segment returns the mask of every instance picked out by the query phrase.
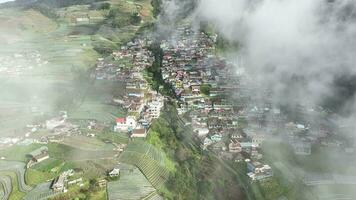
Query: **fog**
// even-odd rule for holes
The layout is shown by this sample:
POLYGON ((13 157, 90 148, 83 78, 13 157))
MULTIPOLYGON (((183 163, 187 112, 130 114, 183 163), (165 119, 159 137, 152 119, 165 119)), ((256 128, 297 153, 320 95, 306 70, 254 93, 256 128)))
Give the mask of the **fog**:
POLYGON ((0 3, 10 2, 11 1, 15 1, 13 0, 0 0, 0 3))
MULTIPOLYGON (((193 24, 198 25, 202 22, 213 26, 216 31, 230 41, 239 43, 240 49, 232 52, 227 52, 234 59, 240 59, 240 67, 245 69, 247 73, 257 84, 263 86, 253 92, 258 95, 267 89, 271 91, 272 100, 274 104, 290 107, 290 113, 296 105, 304 105, 311 109, 320 105, 335 112, 336 126, 341 128, 335 132, 345 134, 350 138, 355 138, 356 104, 355 94, 356 86, 355 82, 356 72, 355 64, 356 60, 356 1, 352 0, 221 0, 197 0, 194 11, 190 12, 190 16, 193 20, 193 24)), ((327 168, 339 161, 347 161, 351 163, 344 165, 344 172, 355 173, 353 166, 355 156, 345 156, 340 152, 334 152, 327 155, 324 159, 327 168)), ((169 16, 164 18, 169 20, 171 25, 178 19, 179 13, 183 13, 187 10, 174 0, 170 1, 166 0, 164 9, 169 16)), ((282 157, 277 160, 287 160, 291 158, 282 157)))
POLYGON ((317 0, 313 1, 305 0, 296 1, 290 0, 278 1, 274 0, 258 1, 243 1, 226 0, 222 1, 204 0, 199 3, 197 11, 197 20, 205 20, 214 24, 221 33, 231 40, 235 40, 241 43, 243 47, 242 52, 246 69, 273 90, 277 102, 287 103, 308 101, 314 104, 321 103, 326 96, 333 96, 334 80, 346 74, 350 75, 355 73, 354 67, 356 48, 355 44, 356 40, 354 1, 333 1, 317 0), (298 84, 291 92, 291 84, 298 84), (297 83, 290 80, 299 79, 303 80, 297 83))

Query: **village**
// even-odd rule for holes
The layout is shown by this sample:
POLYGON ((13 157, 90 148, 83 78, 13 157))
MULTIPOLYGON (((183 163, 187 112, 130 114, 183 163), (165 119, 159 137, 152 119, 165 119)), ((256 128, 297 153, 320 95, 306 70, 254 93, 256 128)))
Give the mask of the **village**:
MULTIPOLYGON (((354 152, 354 146, 348 146, 343 140, 332 137, 335 131, 331 122, 333 118, 321 118, 327 112, 321 107, 300 106, 297 111, 303 115, 303 120, 291 120, 280 107, 272 103, 270 92, 238 68, 241 67, 216 53, 217 35, 193 30, 188 25, 182 25, 177 30, 177 34, 161 42, 160 47, 163 53, 161 71, 162 79, 174 90, 174 96, 166 96, 152 88, 148 80, 147 69, 153 65, 155 58, 150 48, 154 41, 148 37, 138 37, 115 51, 110 56, 97 59, 97 63, 90 73, 90 78, 96 81, 110 81, 124 86, 121 95, 113 95, 108 104, 124 109, 124 114, 109 123, 104 123, 94 119, 73 120, 67 111, 60 111, 37 123, 27 125, 25 137, 0 137, 0 148, 5 149, 10 147, 36 145, 36 149, 26 153, 27 157, 26 169, 30 170, 51 161, 53 156, 62 158, 62 153, 51 155, 56 145, 68 145, 72 147, 78 146, 91 154, 79 159, 89 160, 96 158, 112 160, 109 171, 105 171, 95 183, 101 188, 108 188, 109 199, 121 198, 123 194, 116 192, 127 190, 126 181, 132 178, 143 184, 147 184, 149 190, 142 193, 141 197, 149 195, 162 199, 155 190, 164 183, 168 173, 161 163, 165 158, 154 146, 142 143, 148 135, 152 123, 160 117, 166 101, 174 99, 179 116, 193 131, 194 137, 199 140, 201 149, 212 153, 222 160, 234 163, 244 163, 250 183, 267 181, 274 177, 275 166, 264 155, 263 145, 267 141, 277 141, 290 147, 297 156, 310 156, 314 145, 340 149, 345 154, 354 152), (109 140, 118 135, 124 138, 125 142, 109 140), (87 150, 97 146, 96 154, 87 150), (254 94, 258 87, 258 92, 263 91, 261 97, 254 94), (103 138, 104 132, 110 132, 110 137, 103 138)), ((76 171, 73 167, 55 173, 54 177, 42 185, 46 190, 29 193, 30 196, 42 195, 46 197, 67 193, 71 188, 82 187, 89 184, 82 171, 76 171)), ((40 66, 46 64, 37 52, 13 56, 18 59, 31 59, 40 66)), ((14 75, 28 69, 20 65, 16 69, 4 68, 0 71, 14 75)), ((322 181, 312 176, 302 175, 306 185, 322 181)), ((16 66, 9 58, 1 58, 0 61, 16 66)), ((7 160, 7 156, 2 156, 0 160, 7 160)), ((30 70, 33 66, 27 66, 30 70)))
MULTIPOLYGON (((247 174, 251 182, 270 180, 274 175, 274 169, 264 157, 262 146, 265 141, 272 140, 282 141, 291 147, 296 155, 303 156, 309 156, 312 152, 312 145, 316 144, 333 147, 344 148, 343 141, 326 139, 333 132, 329 125, 324 121, 312 116, 321 115, 323 108, 310 109, 301 107, 300 112, 314 120, 291 122, 285 114, 277 107, 268 102, 269 96, 266 90, 263 103, 253 95, 253 89, 259 86, 243 73, 236 73, 236 64, 230 62, 214 53, 215 49, 216 35, 209 35, 203 32, 195 32, 186 26, 182 26, 173 38, 162 41, 161 46, 163 53, 162 67, 161 71, 163 80, 173 88, 175 101, 179 115, 185 122, 187 126, 191 126, 195 137, 201 142, 201 149, 213 153, 223 160, 239 163, 245 163, 247 174)), ((109 195, 121 195, 113 192, 122 186, 120 181, 111 182, 120 176, 120 172, 124 172, 124 179, 135 175, 140 180, 141 172, 124 171, 128 168, 138 170, 122 163, 120 161, 131 162, 141 170, 145 170, 136 162, 142 162, 127 155, 126 150, 141 144, 139 139, 145 139, 154 120, 159 118, 167 98, 158 92, 151 89, 146 76, 146 69, 151 66, 154 61, 153 53, 149 50, 152 40, 145 38, 137 38, 119 50, 114 52, 107 58, 99 58, 95 67, 91 73, 91 78, 99 81, 104 80, 117 82, 124 84, 124 91, 122 96, 113 96, 111 103, 126 110, 126 116, 118 117, 110 124, 101 123, 95 120, 71 121, 67 111, 62 111, 41 123, 28 125, 25 137, 11 138, 1 138, 2 148, 18 145, 38 144, 43 145, 27 154, 30 158, 26 166, 28 170, 52 158, 48 147, 54 143, 75 145, 71 140, 86 140, 92 143, 105 129, 109 129, 117 134, 126 135, 132 143, 130 147, 126 144, 112 143, 110 155, 102 150, 92 156, 97 157, 120 159, 106 175, 111 179, 100 179, 98 183, 102 188, 111 187, 109 195), (49 133, 39 137, 31 137, 44 130, 49 133)), ((74 185, 82 187, 86 183, 82 172, 75 172, 72 168, 62 172, 51 181, 49 196, 64 193, 74 185)), ((154 173, 159 167, 157 166, 143 173, 154 173)), ((144 148, 147 155, 154 147, 148 146, 144 148)), ((306 177, 306 184, 310 182, 310 178, 306 177)), ((353 148, 345 148, 349 153, 353 148)))

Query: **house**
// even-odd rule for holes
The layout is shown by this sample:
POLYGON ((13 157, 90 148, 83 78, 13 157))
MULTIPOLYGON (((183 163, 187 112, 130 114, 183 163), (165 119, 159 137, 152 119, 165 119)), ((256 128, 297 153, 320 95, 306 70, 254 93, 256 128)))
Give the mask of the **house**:
POLYGON ((226 151, 226 146, 224 142, 220 141, 212 145, 213 150, 218 151, 222 151, 220 150, 225 151, 226 151))
POLYGON ((254 134, 252 137, 252 143, 256 146, 260 146, 265 139, 265 136, 264 135, 260 135, 254 134))
POLYGON ((200 92, 200 86, 192 86, 192 93, 197 94, 201 93, 200 92))
POLYGON ((164 105, 163 100, 162 98, 158 98, 152 101, 153 102, 148 103, 148 111, 151 118, 155 119, 159 118, 161 110, 164 105))
POLYGON ((209 129, 204 127, 199 127, 201 128, 197 128, 193 131, 195 131, 199 137, 205 136, 209 133, 209 129))
POLYGON ((99 187, 103 188, 106 187, 107 183, 108 182, 104 179, 100 180, 98 182, 99 187))
POLYGON ((147 134, 147 132, 145 128, 137 128, 133 130, 131 134, 131 138, 146 138, 147 134))
POLYGON ((240 153, 242 150, 241 144, 236 140, 231 140, 231 142, 229 144, 229 152, 236 153, 240 153))
POLYGON ((110 173, 109 171, 109 176, 112 177, 118 177, 120 174, 120 169, 116 168, 114 168, 110 173))
POLYGON ((27 164, 27 168, 29 168, 35 164, 43 161, 49 158, 48 148, 45 146, 43 146, 31 152, 28 155, 30 158, 29 162, 27 164))
POLYGON ((252 181, 257 181, 272 177, 273 176, 273 172, 271 167, 268 165, 263 165, 259 162, 253 162, 248 159, 246 160, 247 164, 247 167, 248 171, 247 175, 249 176, 252 181))
POLYGON ((211 136, 211 140, 215 142, 218 142, 222 140, 222 135, 218 134, 214 134, 216 135, 211 136))
POLYGON ((134 116, 128 116, 125 118, 117 118, 116 121, 116 126, 114 127, 114 131, 119 132, 125 132, 133 130, 137 125, 136 117, 134 116))
POLYGON ((65 189, 65 185, 67 178, 67 177, 65 173, 62 173, 60 176, 53 180, 53 182, 51 188, 54 192, 65 192, 66 188, 65 189))
POLYGON ((203 146, 204 149, 208 146, 214 143, 212 140, 207 137, 206 137, 203 142, 203 144, 204 148, 203 146))

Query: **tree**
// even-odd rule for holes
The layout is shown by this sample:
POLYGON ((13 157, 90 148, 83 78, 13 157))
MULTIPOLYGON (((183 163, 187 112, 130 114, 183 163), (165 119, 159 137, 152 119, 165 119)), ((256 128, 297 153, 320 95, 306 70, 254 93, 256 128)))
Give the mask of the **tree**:
POLYGON ((101 10, 109 10, 111 8, 111 4, 106 2, 107 3, 102 3, 99 8, 101 10))
POLYGON ((200 87, 200 89, 201 93, 206 95, 210 95, 210 91, 212 87, 210 84, 202 84, 200 87))
POLYGON ((132 13, 130 17, 130 22, 132 25, 136 25, 140 23, 141 21, 141 15, 140 17, 139 13, 135 12, 136 13, 132 13))

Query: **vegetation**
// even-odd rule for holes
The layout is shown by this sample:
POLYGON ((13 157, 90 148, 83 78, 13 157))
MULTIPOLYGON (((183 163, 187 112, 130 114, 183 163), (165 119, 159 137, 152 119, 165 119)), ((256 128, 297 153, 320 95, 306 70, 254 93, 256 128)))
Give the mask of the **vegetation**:
POLYGON ((148 135, 147 141, 166 152, 168 159, 175 164, 174 170, 170 172, 169 178, 166 184, 158 191, 167 199, 231 199, 231 196, 236 196, 233 198, 243 198, 235 176, 221 164, 219 160, 207 152, 202 152, 198 146, 199 144, 192 135, 192 130, 184 125, 182 121, 178 116, 175 106, 169 102, 165 107, 159 119, 152 124, 150 131, 148 135))
POLYGON ((150 48, 150 51, 153 53, 154 57, 154 61, 151 67, 146 68, 147 75, 147 79, 150 84, 152 89, 163 94, 167 96, 174 97, 175 97, 175 93, 174 90, 171 85, 163 80, 161 68, 163 64, 162 65, 163 57, 163 51, 161 48, 159 43, 153 43, 150 48))
POLYGON ((150 194, 154 192, 155 192, 155 190, 150 183, 140 171, 136 168, 129 172, 121 172, 120 179, 121 180, 110 182, 108 183, 107 192, 108 190, 108 195, 109 199, 144 199, 150 194))
POLYGON ((160 13, 161 12, 162 0, 152 0, 151 2, 153 9, 153 13, 154 17, 157 17, 160 13))
POLYGON ((218 36, 216 42, 216 48, 218 52, 222 52, 222 53, 226 52, 237 51, 240 49, 240 45, 239 42, 235 42, 227 39, 221 34, 218 34, 218 36))
POLYGON ((161 152, 151 145, 143 142, 139 142, 135 141, 135 142, 129 144, 124 152, 120 156, 120 161, 125 163, 130 164, 137 166, 154 187, 157 188, 161 187, 163 183, 164 184, 168 177, 168 172, 165 166, 164 157, 161 152))
POLYGON ((206 95, 210 95, 210 91, 212 87, 210 84, 203 84, 200 86, 200 90, 202 94, 206 95))
POLYGON ((117 144, 127 144, 129 140, 128 136, 125 134, 123 134, 107 130, 99 134, 97 134, 97 138, 105 142, 109 142, 117 144))

